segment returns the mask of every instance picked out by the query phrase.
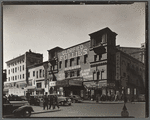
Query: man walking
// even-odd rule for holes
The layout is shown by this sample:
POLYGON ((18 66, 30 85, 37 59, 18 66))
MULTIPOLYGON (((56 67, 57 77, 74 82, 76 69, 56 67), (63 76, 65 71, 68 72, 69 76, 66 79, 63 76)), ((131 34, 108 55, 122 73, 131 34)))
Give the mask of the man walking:
POLYGON ((47 92, 46 92, 43 98, 43 109, 44 111, 46 106, 48 111, 48 99, 47 92))
POLYGON ((53 100, 54 102, 53 97, 53 95, 50 95, 49 108, 50 110, 52 105, 53 108, 54 110, 54 105, 53 100))
POLYGON ((55 95, 54 94, 55 104, 59 110, 58 98, 57 95, 55 95))

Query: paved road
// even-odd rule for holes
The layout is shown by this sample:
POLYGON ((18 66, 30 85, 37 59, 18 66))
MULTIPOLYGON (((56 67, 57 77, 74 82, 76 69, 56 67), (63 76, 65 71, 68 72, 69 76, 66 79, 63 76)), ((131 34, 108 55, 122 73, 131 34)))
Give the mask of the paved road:
MULTIPOLYGON (((121 116, 121 112, 123 107, 123 103, 109 104, 111 103, 99 104, 91 103, 85 102, 87 103, 72 103, 72 105, 70 106, 60 106, 60 110, 57 110, 57 107, 55 110, 51 110, 47 111, 48 110, 43 111, 42 108, 43 107, 33 106, 33 108, 36 114, 32 114, 31 117, 119 117, 121 116)), ((145 103, 128 103, 126 104, 127 108, 128 112, 129 112, 129 116, 131 116, 137 118, 145 118, 145 103)))

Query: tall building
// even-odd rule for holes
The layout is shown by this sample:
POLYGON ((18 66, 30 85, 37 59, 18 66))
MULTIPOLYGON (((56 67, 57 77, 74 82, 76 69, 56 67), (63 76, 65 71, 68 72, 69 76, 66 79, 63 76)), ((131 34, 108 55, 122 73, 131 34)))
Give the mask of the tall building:
POLYGON ((9 90, 9 94, 17 94, 22 95, 24 94, 24 90, 23 90, 28 84, 28 71, 27 67, 34 64, 43 62, 43 54, 35 53, 30 50, 29 51, 29 52, 24 53, 26 54, 21 55, 18 57, 12 59, 6 62, 7 66, 7 80, 8 81, 4 82, 4 88, 9 90), (19 88, 17 89, 15 88, 19 88), (20 88, 20 91, 19 89, 20 88), (21 93, 18 93, 19 92, 21 93))

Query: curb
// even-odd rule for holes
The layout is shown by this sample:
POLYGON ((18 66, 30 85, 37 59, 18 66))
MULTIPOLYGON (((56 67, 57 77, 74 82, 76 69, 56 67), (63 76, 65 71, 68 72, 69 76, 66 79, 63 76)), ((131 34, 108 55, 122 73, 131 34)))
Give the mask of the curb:
POLYGON ((37 114, 42 113, 53 112, 62 111, 59 109, 57 110, 44 110, 40 111, 32 112, 32 114, 37 114))

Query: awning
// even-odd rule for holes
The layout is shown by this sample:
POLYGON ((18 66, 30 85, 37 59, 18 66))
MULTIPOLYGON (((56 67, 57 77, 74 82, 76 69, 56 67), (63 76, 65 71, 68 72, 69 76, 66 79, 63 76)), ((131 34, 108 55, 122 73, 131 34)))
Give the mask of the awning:
POLYGON ((35 89, 37 87, 33 86, 27 86, 26 89, 35 89))
POLYGON ((64 80, 56 81, 56 86, 61 87, 75 86, 82 86, 82 81, 78 80, 74 79, 76 80, 70 79, 66 79, 64 80))
POLYGON ((25 83, 19 83, 20 88, 23 88, 27 86, 28 85, 24 82, 25 83))

